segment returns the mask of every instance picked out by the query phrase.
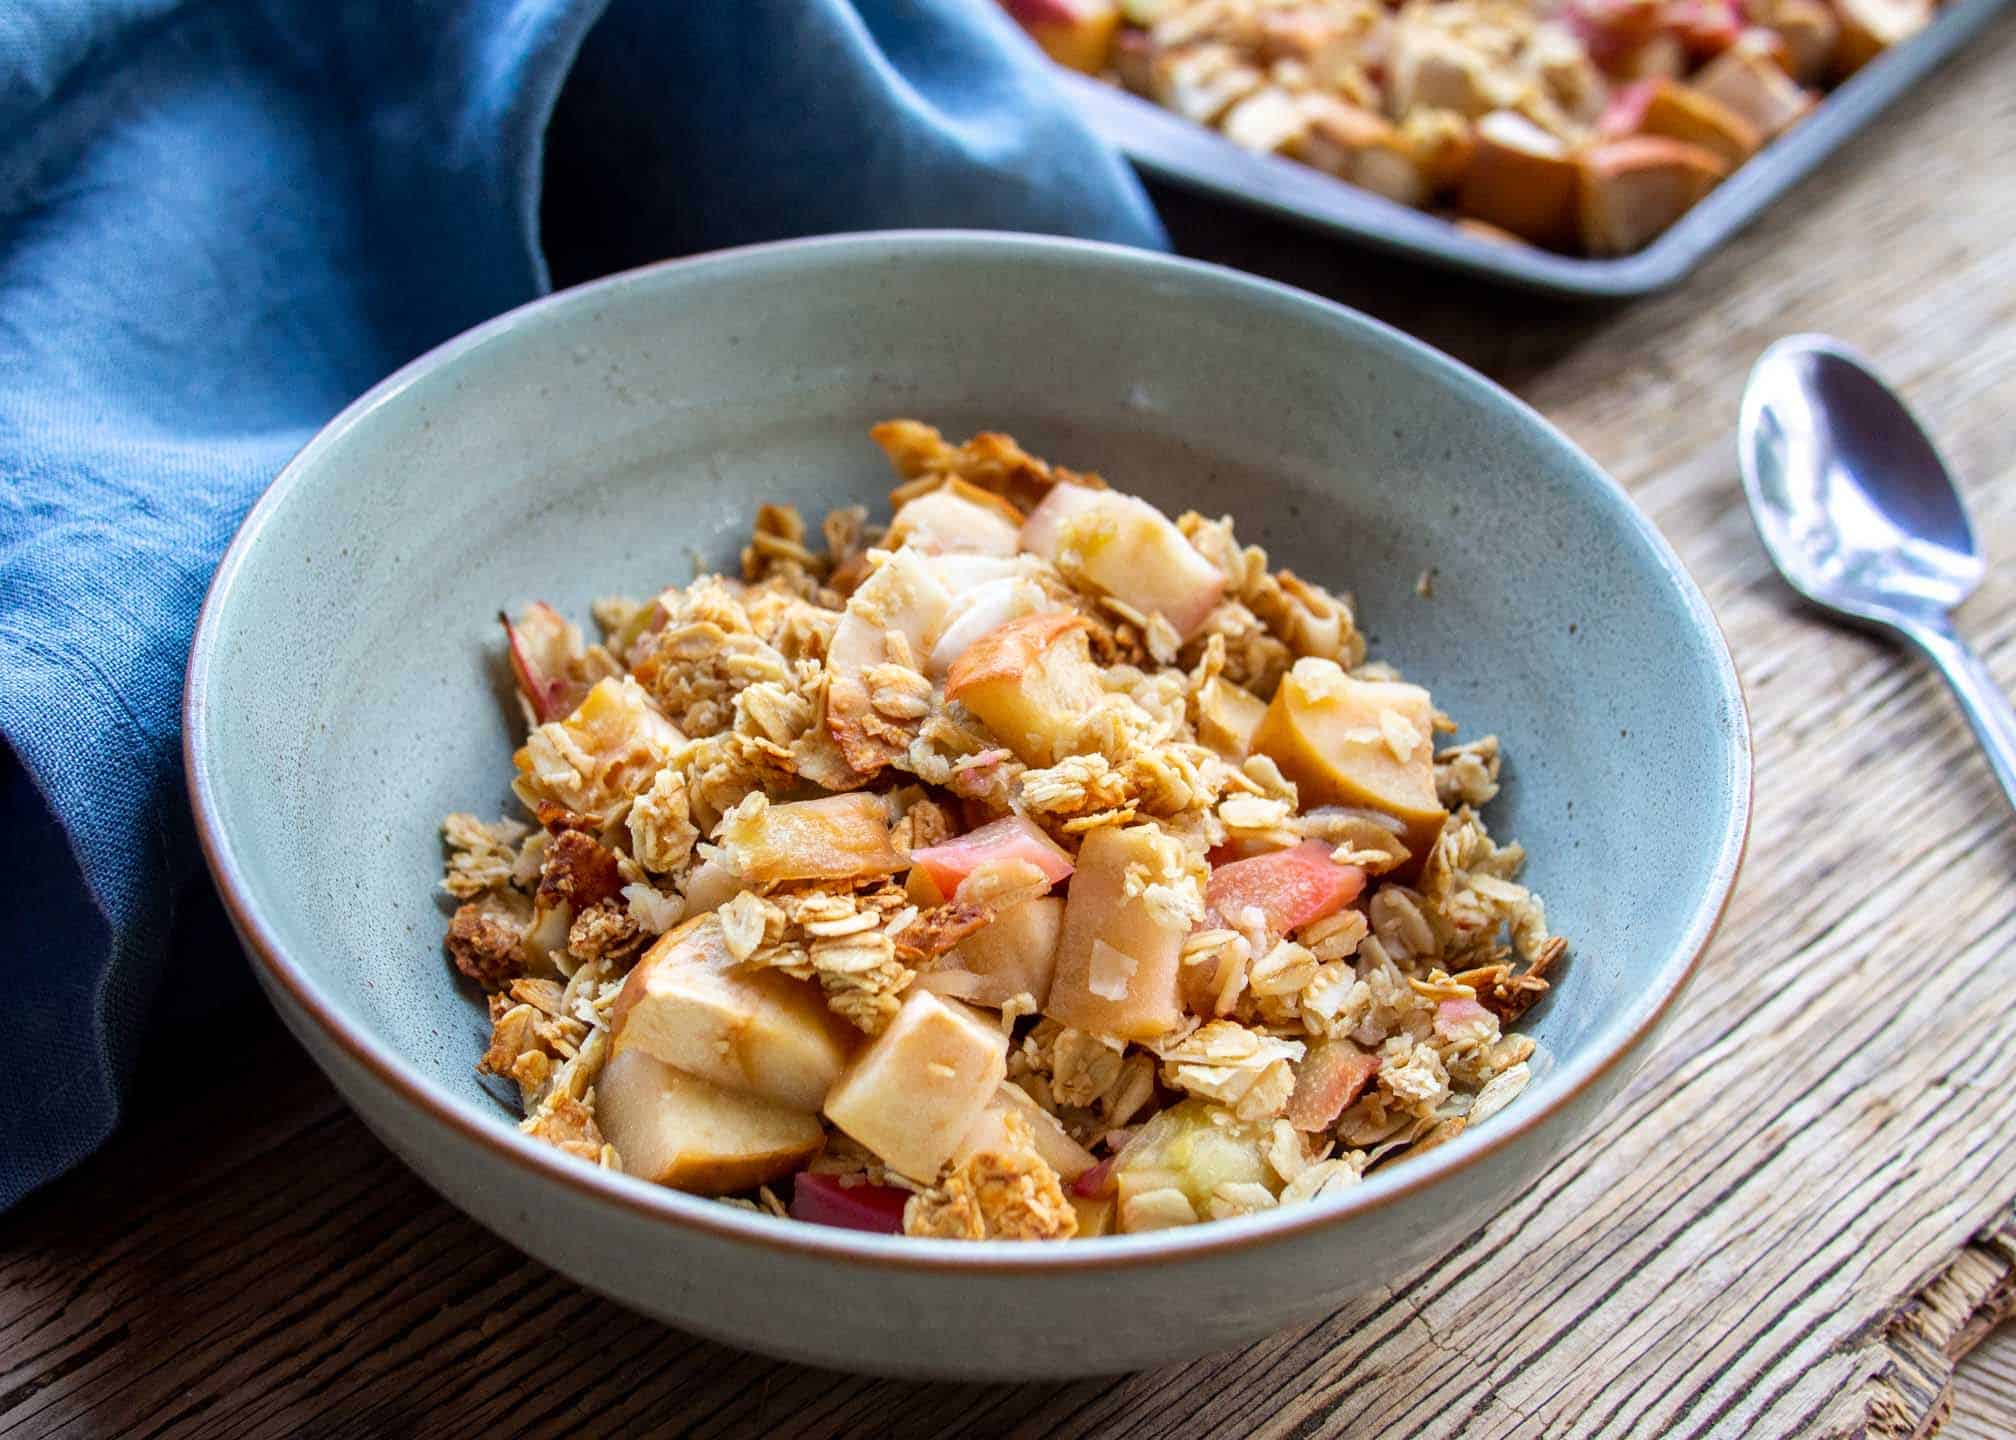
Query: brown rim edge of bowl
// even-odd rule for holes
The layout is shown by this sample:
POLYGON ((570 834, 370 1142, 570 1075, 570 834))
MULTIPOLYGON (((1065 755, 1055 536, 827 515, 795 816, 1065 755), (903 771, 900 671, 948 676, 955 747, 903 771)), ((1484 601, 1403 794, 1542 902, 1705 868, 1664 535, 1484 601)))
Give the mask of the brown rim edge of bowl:
POLYGON ((1747 855, 1754 821, 1754 738, 1746 688, 1721 622, 1665 538, 1606 470, 1588 463, 1625 504, 1693 597, 1737 686, 1743 779, 1741 831, 1712 915, 1665 994, 1573 1087, 1501 1125, 1446 1167, 1430 1167, 1368 1200, 1352 1194, 1262 1231, 1213 1237, 1217 1223, 1173 1233, 1160 1249, 1114 1253, 1092 1244, 1029 1247, 1025 1259, 924 1251, 864 1253, 831 1227, 797 1226, 822 1233, 801 1238, 673 1208, 668 1201, 633 1193, 598 1168, 460 1112, 402 1069, 381 1059, 367 1039, 311 991, 260 918, 226 849, 194 743, 197 717, 209 701, 202 681, 213 621, 233 559, 268 500, 323 434, 369 409, 450 351, 474 344, 538 311, 663 270, 725 257, 800 250, 849 241, 985 240, 1034 249, 1115 253, 1185 269, 1200 269, 1349 315, 1499 391, 1559 436, 1558 429, 1494 382, 1411 336, 1360 312, 1274 281, 1217 265, 1088 241, 961 231, 901 231, 787 240, 663 260, 542 296, 442 342, 395 371, 330 419, 253 502, 214 572, 197 619, 184 685, 182 750, 188 799, 204 858, 236 931, 258 965, 355 1062, 433 1121, 460 1133, 518 1168, 545 1175, 588 1197, 611 1202, 650 1219, 704 1230, 718 1239, 878 1268, 976 1273, 1034 1273, 1053 1269, 1116 1270, 1248 1249, 1386 1207, 1464 1171, 1528 1134, 1639 1049, 1693 980, 1728 911, 1747 855))

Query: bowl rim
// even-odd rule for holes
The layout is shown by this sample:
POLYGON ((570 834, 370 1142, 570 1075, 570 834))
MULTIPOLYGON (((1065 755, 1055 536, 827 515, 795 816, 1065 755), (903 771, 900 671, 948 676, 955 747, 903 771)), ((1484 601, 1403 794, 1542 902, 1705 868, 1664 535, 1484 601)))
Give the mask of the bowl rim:
POLYGON ((655 262, 540 297, 446 340, 399 368, 340 411, 286 464, 247 512, 205 592, 186 669, 182 715, 186 786, 201 849, 224 906, 277 1007, 282 996, 332 1044, 406 1104, 517 1169, 559 1184, 591 1203, 612 1203, 646 1219, 701 1230, 714 1238, 873 1268, 970 1274, 1113 1270, 1210 1257, 1332 1227, 1404 1200, 1480 1163, 1540 1129, 1642 1046, 1692 979, 1729 906, 1748 847, 1754 803, 1753 745, 1747 698, 1720 622, 1668 542, 1614 478, 1532 407, 1471 367, 1371 316, 1284 284, 1207 262, 1094 241, 1003 232, 940 229, 863 232, 768 242, 655 262), (1714 677, 1736 713, 1726 743, 1731 799, 1708 883, 1636 1005, 1560 1076, 1563 1085, 1543 1102, 1511 1107, 1488 1128, 1465 1133, 1422 1159, 1354 1186, 1338 1197, 1190 1227, 1041 1246, 874 1235, 754 1213, 594 1167, 483 1116, 413 1069, 363 1025, 349 1019, 286 952, 263 913, 216 808, 216 770, 209 741, 210 677, 235 582, 265 526, 326 450, 378 408, 441 366, 549 315, 669 278, 772 265, 887 263, 907 252, 919 258, 1046 261, 1151 273, 1286 310, 1309 310, 1390 346, 1443 380, 1510 409, 1577 458, 1583 479, 1649 547, 1710 650, 1714 677))

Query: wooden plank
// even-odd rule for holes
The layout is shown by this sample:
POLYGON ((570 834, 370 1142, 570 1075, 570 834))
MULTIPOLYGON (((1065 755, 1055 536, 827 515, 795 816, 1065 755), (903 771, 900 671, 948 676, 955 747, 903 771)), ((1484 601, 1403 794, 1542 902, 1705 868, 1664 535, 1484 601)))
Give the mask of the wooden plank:
POLYGON ((1978 1348, 1967 1354, 1958 1367, 1953 1380, 1950 1417, 1940 1435, 1942 1440, 2005 1440, 2016 1433, 2016 1325, 2006 1324, 1984 1336, 1978 1348))
MULTIPOLYGON (((1760 762, 1753 858, 1719 944, 1646 1065, 1585 1146, 1437 1261, 1303 1330, 1176 1370, 1050 1387, 896 1385, 772 1364, 669 1332, 576 1289, 477 1229, 428 1193, 362 1131, 263 1010, 234 1017, 156 1062, 156 1099, 107 1153, 0 1222, 0 1435, 779 1434, 1482 1437, 1926 1434, 1942 1415, 1951 1366, 2000 1308, 2008 1285, 2016 1154, 2016 1016, 2003 968, 2016 937, 2016 830, 1963 724, 1924 667, 1877 641, 1830 627, 1798 609, 1765 564, 1743 512, 1731 453, 1736 402, 1748 364, 1771 338, 1794 329, 1828 329, 1868 349, 1904 387, 1962 474, 1996 572, 1963 618, 2005 685, 2016 679, 2016 307, 2016 176, 2005 147, 2016 126, 2016 22, 2003 20, 1977 49, 1676 293, 1627 309, 1577 309, 1409 269, 1177 196, 1167 206, 1182 247, 1330 293, 1419 332, 1516 388, 1612 468, 1675 543, 1718 609, 1750 691, 1760 762)), ((1996 1341, 1962 1397, 2016 1391, 2016 1346, 1996 1341)))

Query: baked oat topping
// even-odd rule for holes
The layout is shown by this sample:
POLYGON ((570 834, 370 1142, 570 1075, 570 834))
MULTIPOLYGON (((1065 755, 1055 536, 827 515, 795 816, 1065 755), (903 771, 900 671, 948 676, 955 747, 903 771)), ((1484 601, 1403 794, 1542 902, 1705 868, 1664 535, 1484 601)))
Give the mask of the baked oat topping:
MULTIPOLYGON (((1406 206, 1436 211, 1478 239, 1600 257, 1626 255, 1649 243, 1761 148, 1813 111, 1823 90, 1931 23, 1938 0, 1873 6, 1860 0, 1173 0, 1073 0, 1069 5, 1000 0, 1057 62, 1117 84, 1253 152, 1282 156, 1406 206)), ((885 440, 900 465, 951 464, 949 446, 898 431, 885 440)), ((1236 592, 1293 646, 1294 636, 1241 588, 1236 592)), ((1238 578, 1223 545, 1205 551, 1228 577, 1238 578)), ((1420 572, 1416 593, 1433 596, 1436 570, 1420 572)))
MULTIPOLYGON (((800 1220, 935 1238, 1056 1240, 1203 1223, 1329 1195, 1487 1122, 1530 1083, 1534 1042, 1506 1029, 1545 993, 1566 947, 1519 876, 1525 852, 1493 838, 1479 812, 1497 796, 1503 755, 1496 736, 1443 745, 1454 724, 1387 664, 1369 661, 1350 599, 1270 563, 1224 519, 1160 511, 988 433, 957 445, 914 420, 875 427, 899 477, 888 527, 855 506, 814 526, 790 507, 762 505, 736 573, 594 605, 599 645, 542 605, 509 622, 513 665, 530 724, 512 786, 532 822, 446 816, 443 889, 458 902, 445 943, 454 966, 488 992, 491 1037, 477 1067, 514 1087, 527 1134, 590 1162, 800 1220)), ((1307 17, 1280 13, 1263 43, 1294 49, 1312 42, 1307 17)))

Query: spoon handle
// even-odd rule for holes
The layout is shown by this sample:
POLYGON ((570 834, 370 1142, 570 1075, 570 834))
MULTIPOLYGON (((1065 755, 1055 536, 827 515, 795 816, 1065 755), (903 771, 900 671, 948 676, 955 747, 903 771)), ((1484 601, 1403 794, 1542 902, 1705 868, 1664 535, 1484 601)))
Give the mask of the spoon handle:
POLYGON ((1932 626, 1912 624, 1902 630, 1927 656, 1948 680, 2010 803, 2016 807, 2016 710, 1981 659, 1965 641, 1944 625, 1932 626))

